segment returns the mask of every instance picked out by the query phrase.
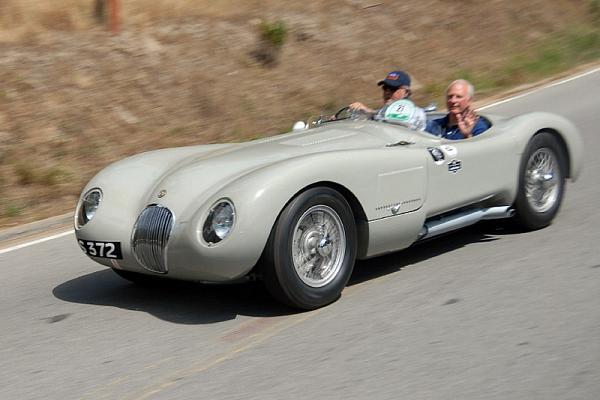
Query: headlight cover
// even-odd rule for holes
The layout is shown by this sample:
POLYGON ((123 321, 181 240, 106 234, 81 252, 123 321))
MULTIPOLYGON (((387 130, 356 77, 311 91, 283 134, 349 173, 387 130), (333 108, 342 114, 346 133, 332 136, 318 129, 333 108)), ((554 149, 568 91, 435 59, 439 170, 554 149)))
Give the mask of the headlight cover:
POLYGON ((221 199, 212 206, 204 223, 202 233, 204 241, 210 245, 218 243, 226 238, 230 234, 233 229, 235 221, 235 209, 233 203, 227 199, 221 199))
POLYGON ((81 202, 78 209, 77 218, 77 227, 78 229, 82 227, 90 221, 94 217, 102 199, 102 191, 98 188, 93 188, 86 193, 82 198, 81 202))

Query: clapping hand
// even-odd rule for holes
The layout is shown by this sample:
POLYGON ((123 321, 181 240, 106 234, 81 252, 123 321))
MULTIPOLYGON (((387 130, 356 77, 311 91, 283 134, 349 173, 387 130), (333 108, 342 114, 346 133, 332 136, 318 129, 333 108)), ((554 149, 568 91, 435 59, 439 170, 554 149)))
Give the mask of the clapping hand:
POLYGON ((468 107, 456 116, 459 129, 465 138, 472 137, 472 132, 479 117, 474 110, 468 107))

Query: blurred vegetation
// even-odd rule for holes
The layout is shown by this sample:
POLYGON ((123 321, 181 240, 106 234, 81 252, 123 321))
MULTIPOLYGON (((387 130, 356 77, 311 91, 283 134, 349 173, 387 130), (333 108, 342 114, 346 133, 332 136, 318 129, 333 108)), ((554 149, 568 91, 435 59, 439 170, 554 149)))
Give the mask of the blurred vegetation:
POLYGON ((43 171, 42 175, 38 182, 42 185, 46 186, 53 187, 57 186, 61 184, 67 183, 72 180, 72 174, 64 168, 59 166, 53 166, 43 171))
POLYGON ((261 38, 276 47, 281 47, 284 43, 287 36, 288 30, 284 22, 279 20, 273 22, 263 21, 260 25, 261 38))
POLYGON ((15 176, 16 174, 18 184, 23 185, 28 185, 32 184, 36 181, 38 176, 37 171, 33 165, 24 163, 18 163, 15 168, 15 176))
POLYGON ((9 218, 14 217, 21 215, 23 211, 23 207, 12 203, 10 203, 4 206, 4 215, 9 218))
POLYGON ((457 69, 449 76, 441 80, 427 83, 422 91, 429 96, 435 97, 444 104, 443 94, 449 81, 460 78, 466 79, 473 83, 479 97, 509 89, 516 86, 549 77, 574 67, 600 58, 600 26, 596 29, 588 27, 578 27, 554 33, 540 42, 534 51, 516 53, 502 62, 486 69, 457 69))
POLYGON ((589 8, 592 19, 595 23, 600 24, 600 0, 590 0, 590 4, 589 8))
POLYGON ((258 62, 265 66, 272 67, 278 63, 280 55, 281 49, 287 38, 288 30, 284 22, 280 20, 272 22, 262 21, 259 26, 259 41, 257 47, 251 54, 258 62))
POLYGON ((40 168, 30 163, 22 162, 15 166, 15 175, 17 178, 17 182, 21 185, 31 185, 35 184, 47 187, 54 187, 64 183, 68 183, 73 178, 73 174, 63 167, 58 166, 54 166, 47 168, 40 168))

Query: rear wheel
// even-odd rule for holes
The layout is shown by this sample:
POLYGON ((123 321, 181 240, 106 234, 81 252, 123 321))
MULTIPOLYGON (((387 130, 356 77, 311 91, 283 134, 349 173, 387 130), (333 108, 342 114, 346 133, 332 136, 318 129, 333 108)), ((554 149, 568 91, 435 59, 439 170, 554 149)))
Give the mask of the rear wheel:
POLYGON ((548 132, 540 132, 533 137, 528 144, 522 158, 520 169, 519 186, 515 207, 516 211, 515 220, 522 227, 529 230, 539 229, 548 226, 556 215, 560 207, 564 193, 566 170, 565 150, 555 136, 548 132))
POLYGON ((314 309, 335 301, 340 295, 352 272, 356 255, 356 228, 352 211, 344 197, 334 190, 326 187, 317 187, 305 191, 292 200, 281 213, 271 233, 263 258, 263 277, 267 288, 274 297, 291 306, 304 309, 314 309))

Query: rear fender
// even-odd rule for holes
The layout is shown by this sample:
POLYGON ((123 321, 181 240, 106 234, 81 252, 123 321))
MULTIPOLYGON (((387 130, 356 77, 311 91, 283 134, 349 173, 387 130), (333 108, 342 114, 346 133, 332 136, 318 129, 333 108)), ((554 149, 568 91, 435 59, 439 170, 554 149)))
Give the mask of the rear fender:
POLYGON ((575 182, 581 173, 583 158, 583 140, 576 126, 567 119, 559 115, 543 112, 522 114, 507 121, 503 128, 512 135, 517 143, 517 147, 519 154, 523 153, 528 143, 535 134, 541 131, 548 131, 555 135, 564 146, 568 164, 567 177, 575 182))

